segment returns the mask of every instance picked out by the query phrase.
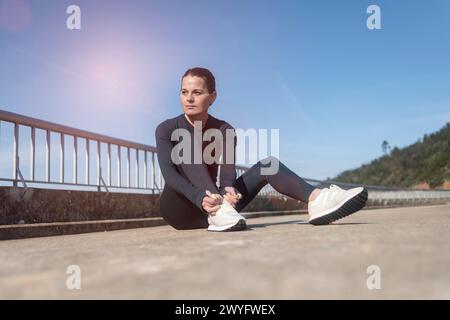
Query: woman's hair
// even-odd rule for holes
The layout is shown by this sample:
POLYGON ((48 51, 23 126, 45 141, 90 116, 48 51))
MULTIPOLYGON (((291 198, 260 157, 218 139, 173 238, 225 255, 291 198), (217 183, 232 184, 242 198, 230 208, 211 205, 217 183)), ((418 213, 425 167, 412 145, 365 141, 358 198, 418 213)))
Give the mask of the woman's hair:
POLYGON ((215 92, 216 88, 215 79, 213 75, 208 69, 199 67, 195 67, 187 70, 182 77, 182 79, 187 76, 195 76, 200 77, 204 79, 209 93, 215 92))

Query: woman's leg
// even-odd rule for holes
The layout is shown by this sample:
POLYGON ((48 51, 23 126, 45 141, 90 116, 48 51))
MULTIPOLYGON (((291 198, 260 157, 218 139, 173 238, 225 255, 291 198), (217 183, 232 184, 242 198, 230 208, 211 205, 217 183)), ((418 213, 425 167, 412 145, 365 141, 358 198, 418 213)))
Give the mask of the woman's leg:
MULTIPOLYGON (((195 204, 191 203, 188 199, 168 186, 166 186, 160 198, 160 209, 161 215, 168 224, 179 230, 190 229, 204 228, 208 227, 208 216, 198 208, 195 204)), ((205 164, 182 164, 181 169, 185 177, 195 186, 204 190, 208 190, 214 193, 219 193, 216 185, 213 181, 205 164)))
POLYGON ((270 175, 261 175, 261 168, 269 167, 272 164, 262 164, 260 160, 236 180, 234 186, 243 196, 237 204, 236 209, 239 213, 249 203, 255 198, 258 193, 265 185, 270 184, 274 189, 283 194, 293 198, 304 202, 308 202, 308 198, 315 188, 288 168, 275 157, 269 157, 262 161, 266 163, 269 161, 279 161, 279 167, 277 173, 270 175))
POLYGON ((160 213, 161 215, 167 223, 176 229, 180 230, 204 228, 208 227, 207 215, 185 197, 166 185, 159 200, 160 213))

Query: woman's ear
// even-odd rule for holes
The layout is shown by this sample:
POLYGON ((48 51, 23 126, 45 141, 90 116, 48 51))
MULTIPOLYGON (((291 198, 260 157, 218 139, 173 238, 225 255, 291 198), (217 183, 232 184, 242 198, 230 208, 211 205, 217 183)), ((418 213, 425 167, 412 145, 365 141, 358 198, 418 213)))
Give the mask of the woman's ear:
POLYGON ((213 104, 217 96, 217 92, 215 90, 211 95, 211 99, 210 106, 213 104))

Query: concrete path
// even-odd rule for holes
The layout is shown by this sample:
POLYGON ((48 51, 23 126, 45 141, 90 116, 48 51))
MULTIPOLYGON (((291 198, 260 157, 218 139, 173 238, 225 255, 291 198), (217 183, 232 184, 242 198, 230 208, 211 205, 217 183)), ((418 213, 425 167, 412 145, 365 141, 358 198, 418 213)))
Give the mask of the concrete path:
POLYGON ((429 298, 450 298, 450 205, 440 206, 369 210, 363 210, 330 226, 315 227, 306 223, 307 215, 282 216, 248 219, 250 230, 230 233, 211 233, 204 230, 177 231, 168 226, 97 233, 6 241, 0 242, 0 298, 52 298, 75 299, 81 298, 156 299, 267 299, 354 298, 358 299, 429 298), (70 265, 79 266, 81 273, 81 290, 67 289, 67 278, 72 285, 75 274, 65 273, 70 265), (368 290, 367 280, 373 286, 381 285, 381 289, 368 290))

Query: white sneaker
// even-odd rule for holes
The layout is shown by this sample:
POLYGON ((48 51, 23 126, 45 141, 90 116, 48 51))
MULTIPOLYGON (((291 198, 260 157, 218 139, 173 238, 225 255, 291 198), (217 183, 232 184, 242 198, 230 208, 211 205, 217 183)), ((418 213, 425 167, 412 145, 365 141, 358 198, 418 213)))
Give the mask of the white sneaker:
POLYGON ((316 225, 322 225, 331 223, 362 209, 365 205, 367 200, 368 194, 366 189, 362 187, 353 188, 348 190, 344 190, 332 183, 329 188, 322 189, 317 198, 308 203, 309 223, 316 225))
POLYGON ((239 214, 229 202, 224 199, 218 211, 217 210, 215 215, 209 215, 208 220, 209 226, 207 231, 237 231, 246 229, 246 220, 243 216, 239 214))

